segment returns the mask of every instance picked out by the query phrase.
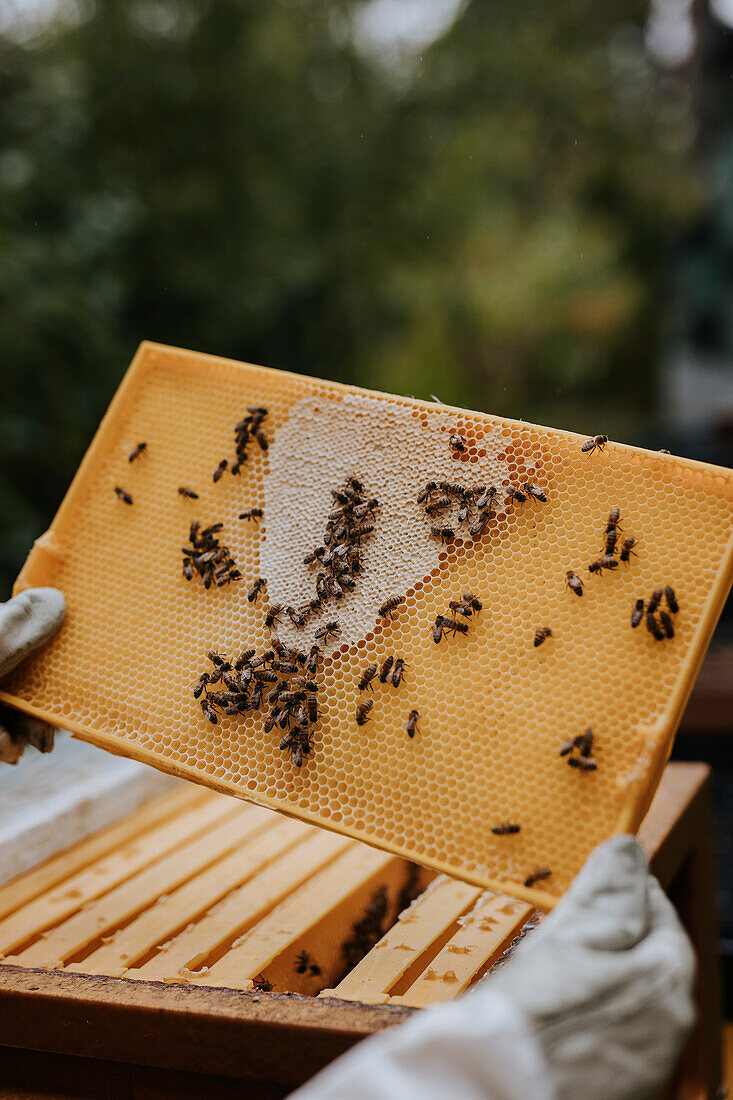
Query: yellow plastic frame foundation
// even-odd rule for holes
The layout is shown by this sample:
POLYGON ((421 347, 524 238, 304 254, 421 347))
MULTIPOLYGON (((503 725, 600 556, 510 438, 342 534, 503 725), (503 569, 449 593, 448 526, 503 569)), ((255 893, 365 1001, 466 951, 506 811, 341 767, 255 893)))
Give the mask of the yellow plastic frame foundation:
MULTIPOLYGON (((36 542, 15 586, 56 585, 66 593, 70 616, 61 634, 10 676, 0 699, 114 752, 382 848, 479 886, 509 893, 535 906, 551 908, 594 846, 615 831, 636 831, 656 789, 679 722, 733 577, 733 474, 728 470, 614 443, 588 454, 574 434, 412 399, 385 395, 147 343, 140 347, 48 532, 36 542), (320 677, 323 709, 311 757, 297 770, 256 716, 206 724, 190 694, 211 647, 230 653, 267 645, 266 599, 251 606, 244 597, 260 566, 259 551, 268 526, 238 521, 239 510, 265 504, 270 453, 253 453, 239 478, 211 479, 220 458, 233 455, 232 426, 248 405, 265 405, 271 450, 293 409, 308 399, 345 404, 343 434, 323 437, 325 453, 348 447, 359 420, 346 406, 381 403, 397 425, 387 450, 375 444, 373 464, 354 472, 366 485, 384 461, 413 476, 409 490, 381 503, 406 515, 404 554, 430 537, 429 522, 415 499, 430 469, 444 470, 447 454, 460 484, 477 485, 501 462, 512 485, 529 480, 547 490, 547 504, 502 502, 484 537, 474 541, 461 532, 441 549, 439 567, 414 580, 393 622, 376 621, 358 640, 329 648, 320 677), (182 579, 180 549, 192 518, 225 522, 223 537, 244 575, 242 581, 212 592, 182 579), (632 603, 662 584, 673 584, 680 604, 673 640, 659 642, 629 622, 632 603), (360 671, 390 653, 404 655, 408 674, 399 689, 377 685, 372 721, 363 729, 354 722, 360 671), (608 511, 618 505, 624 532, 637 537, 637 556, 608 575, 590 577, 586 566, 599 554, 608 511), (433 643, 429 627, 468 586, 485 604, 465 636, 433 643), (557 754, 563 740, 589 726, 596 732, 598 772, 582 775, 557 754), (425 444, 419 456, 401 446, 401 417, 407 439, 424 429, 425 444), (541 890, 521 885, 526 876, 543 865, 553 871, 541 890), (501 821, 522 822, 518 836, 494 837, 490 826, 501 821), (564 583, 570 567, 583 578, 584 596, 577 599, 564 583), (421 712, 420 730, 413 740, 405 734, 405 718, 413 707, 421 712), (535 648, 534 630, 551 624, 553 636, 535 648), (178 485, 195 487, 200 499, 188 502, 177 494, 178 485), (126 456, 143 439, 149 448, 132 464, 126 456), (131 508, 114 496, 115 484, 132 493, 131 508), (453 452, 448 440, 457 433, 465 440, 465 452, 453 452)), ((378 560, 385 596, 391 594, 389 575, 378 560)), ((293 474, 309 486, 307 462, 293 474)))

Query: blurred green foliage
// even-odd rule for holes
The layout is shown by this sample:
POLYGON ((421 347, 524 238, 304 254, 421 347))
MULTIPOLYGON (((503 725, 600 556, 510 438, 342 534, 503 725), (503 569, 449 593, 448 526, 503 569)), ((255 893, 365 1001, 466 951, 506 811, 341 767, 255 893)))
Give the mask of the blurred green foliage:
POLYGON ((587 430, 623 429, 653 415, 654 366, 665 327, 665 250, 693 215, 700 198, 687 153, 676 148, 659 106, 669 89, 644 57, 640 25, 645 4, 495 0, 466 3, 452 28, 411 64, 396 70, 357 48, 353 27, 359 3, 333 0, 79 0, 70 18, 58 19, 26 42, 0 37, 0 331, 2 335, 2 399, 0 413, 0 498, 5 536, 0 544, 0 581, 5 589, 33 539, 46 526, 139 340, 147 338, 400 392, 437 393, 443 400, 587 430))

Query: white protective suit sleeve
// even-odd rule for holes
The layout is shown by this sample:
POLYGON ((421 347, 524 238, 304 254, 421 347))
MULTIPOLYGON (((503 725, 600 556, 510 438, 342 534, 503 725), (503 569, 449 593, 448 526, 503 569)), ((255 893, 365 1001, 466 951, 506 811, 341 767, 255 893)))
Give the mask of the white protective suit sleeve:
POLYGON ((674 910, 647 869, 644 854, 633 837, 616 836, 595 850, 561 903, 521 945, 505 966, 452 1005, 422 1011, 406 1024, 364 1042, 293 1095, 299 1100, 387 1100, 428 1098, 458 1100, 641 1100, 657 1096, 673 1069, 694 1016, 691 997, 694 972, 693 952, 674 910))
MULTIPOLYGON (((63 594, 55 588, 30 588, 0 605, 0 678, 8 673, 35 650, 44 644, 60 629, 66 614, 66 604, 63 594)), ((5 706, 0 706, 0 763, 16 763, 28 743, 43 752, 51 751, 54 743, 54 729, 41 720, 5 706)))
POLYGON ((292 1096, 292 1100, 474 1100, 554 1100, 541 1049, 525 1018, 510 1000, 489 990, 487 982, 482 990, 440 1008, 421 1012, 406 1023, 372 1037, 341 1058, 292 1096))

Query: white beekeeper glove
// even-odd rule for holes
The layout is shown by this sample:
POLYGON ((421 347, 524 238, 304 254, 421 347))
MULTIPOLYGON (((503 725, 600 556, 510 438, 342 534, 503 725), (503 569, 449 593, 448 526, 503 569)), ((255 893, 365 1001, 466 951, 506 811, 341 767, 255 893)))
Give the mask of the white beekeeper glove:
POLYGON ((656 880, 648 874, 645 855, 632 836, 615 836, 594 851, 560 905, 521 946, 505 968, 486 983, 520 1007, 540 1042, 558 1099, 579 1100, 594 1097, 605 1100, 656 1098, 672 1071, 694 1020, 692 993, 695 966, 692 948, 673 908, 656 880))
POLYGON ((673 1069, 694 1016, 691 995, 694 972, 693 952, 674 910, 647 869, 645 858, 634 837, 616 836, 596 849, 556 910, 519 947, 506 966, 449 1006, 422 1011, 405 1024, 362 1043, 297 1093, 298 1100, 393 1100, 590 1100, 641 1100, 657 1096, 673 1069))
MULTIPOLYGON (((55 588, 30 588, 0 606, 0 678, 8 673, 32 652, 50 639, 60 629, 66 614, 66 604, 63 594, 55 588)), ((41 751, 48 752, 53 748, 54 730, 46 723, 3 706, 0 710, 0 762, 17 763, 26 744, 32 744, 41 751)))

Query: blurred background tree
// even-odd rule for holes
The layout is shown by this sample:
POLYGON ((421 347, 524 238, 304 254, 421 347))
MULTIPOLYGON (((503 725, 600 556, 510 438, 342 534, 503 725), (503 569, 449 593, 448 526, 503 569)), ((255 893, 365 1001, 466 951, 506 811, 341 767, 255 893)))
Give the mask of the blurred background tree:
POLYGON ((380 4, 341 0, 50 0, 47 14, 28 28, 8 20, 0 39, 0 322, 3 384, 0 440, 1 576, 5 590, 33 539, 46 526, 139 340, 148 338, 294 370, 443 400, 518 417, 634 438, 655 419, 655 370, 669 315, 666 276, 670 246, 694 220, 703 194, 671 100, 684 105, 689 81, 657 69, 643 44, 646 5, 628 0, 608 6, 585 0, 549 5, 533 0, 454 3, 434 41, 390 51, 372 32, 380 4))

